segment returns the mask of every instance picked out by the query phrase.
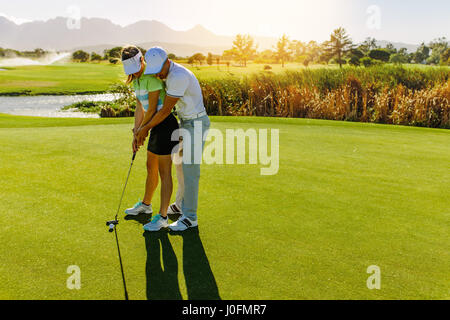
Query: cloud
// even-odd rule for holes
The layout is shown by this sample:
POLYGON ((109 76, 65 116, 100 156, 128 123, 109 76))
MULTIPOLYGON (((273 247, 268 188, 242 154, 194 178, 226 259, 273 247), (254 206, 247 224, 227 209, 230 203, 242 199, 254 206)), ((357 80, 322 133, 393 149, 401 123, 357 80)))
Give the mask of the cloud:
POLYGON ((19 18, 12 16, 7 15, 1 12, 0 11, 0 16, 4 17, 9 20, 13 22, 18 25, 28 22, 31 22, 31 20, 20 18, 19 18))

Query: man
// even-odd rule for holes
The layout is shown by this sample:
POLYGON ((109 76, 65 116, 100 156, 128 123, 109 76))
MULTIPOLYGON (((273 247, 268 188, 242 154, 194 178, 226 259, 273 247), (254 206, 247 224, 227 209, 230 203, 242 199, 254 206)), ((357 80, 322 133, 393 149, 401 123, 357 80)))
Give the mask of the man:
MULTIPOLYGON (((181 122, 181 135, 183 135, 183 160, 182 164, 184 181, 184 194, 181 206, 182 215, 176 222, 168 226, 172 231, 183 231, 189 228, 198 226, 197 215, 198 196, 200 173, 200 167, 201 157, 207 133, 210 127, 210 121, 203 103, 203 97, 200 85, 197 79, 193 73, 184 67, 168 59, 168 55, 162 48, 154 47, 147 51, 145 58, 147 65, 145 74, 155 75, 159 78, 166 81, 166 98, 162 109, 154 115, 152 119, 143 129, 139 134, 138 141, 142 142, 146 137, 150 129, 156 126, 171 114, 173 108, 176 106, 177 112, 181 122)), ((155 223, 165 223, 162 219, 155 223)))

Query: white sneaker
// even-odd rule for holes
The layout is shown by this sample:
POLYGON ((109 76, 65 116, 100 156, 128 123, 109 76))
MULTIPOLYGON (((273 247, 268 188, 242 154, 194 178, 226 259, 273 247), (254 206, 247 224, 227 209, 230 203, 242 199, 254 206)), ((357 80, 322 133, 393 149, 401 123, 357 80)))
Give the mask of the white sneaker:
POLYGON ((181 210, 176 203, 174 203, 170 205, 168 209, 168 214, 172 214, 170 215, 177 214, 181 214, 181 210))
POLYGON ((189 228, 193 228, 198 226, 198 221, 193 221, 186 217, 187 216, 182 215, 178 220, 170 225, 169 224, 169 229, 176 232, 183 231, 187 230, 189 228))
POLYGON ((158 231, 164 228, 167 228, 168 226, 168 218, 164 219, 160 214, 157 214, 151 221, 151 222, 145 225, 144 226, 144 230, 147 231, 153 232, 158 231))
POLYGON ((139 201, 140 202, 136 203, 134 207, 126 210, 125 209, 125 213, 128 215, 136 216, 142 214, 152 214, 153 212, 151 203, 149 206, 148 206, 139 201))

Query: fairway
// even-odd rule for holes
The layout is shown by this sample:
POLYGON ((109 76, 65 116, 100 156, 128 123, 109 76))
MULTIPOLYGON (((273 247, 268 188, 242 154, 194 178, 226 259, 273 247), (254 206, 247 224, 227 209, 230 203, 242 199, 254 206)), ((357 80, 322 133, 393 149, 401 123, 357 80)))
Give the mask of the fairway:
POLYGON ((0 79, 0 94, 38 95, 45 94, 63 95, 88 93, 105 92, 113 84, 123 80, 123 70, 121 65, 117 65, 98 63, 68 63, 64 64, 11 67, 2 72, 0 79))
MULTIPOLYGON (((46 94, 59 95, 93 93, 102 93, 110 89, 111 85, 123 82, 126 80, 121 63, 116 65, 102 62, 103 63, 71 63, 48 65, 8 67, 4 69, 0 75, 0 95, 39 95, 46 94)), ((262 72, 264 71, 264 64, 250 64, 245 68, 237 66, 216 65, 210 66, 206 65, 200 66, 195 66, 182 64, 192 71, 200 80, 232 78, 236 77, 240 78, 244 76, 262 72)), ((302 70, 303 66, 292 62, 282 69, 281 64, 271 64, 271 73, 281 74, 288 70, 302 70)), ((324 66, 312 66, 312 68, 320 68, 324 66)))
MULTIPOLYGON (((261 165, 203 165, 199 199, 199 234, 143 236, 142 221, 121 220, 118 230, 130 299, 217 298, 215 284, 222 299, 449 299, 450 242, 449 238, 450 200, 450 131, 444 130, 356 123, 298 119, 211 117, 213 129, 280 129, 280 169, 276 176, 260 176, 261 165), (381 272, 381 290, 369 290, 366 285, 368 266, 379 265, 381 272), (186 241, 196 242, 186 249, 186 241)), ((106 231, 105 221, 114 217, 131 158, 131 137, 132 119, 44 119, 0 115, 0 173, 1 179, 0 214, 0 299, 123 299, 122 283, 114 236, 106 231), (67 268, 75 264, 81 269, 81 290, 70 290, 66 288, 67 268)), ((137 157, 124 199, 123 209, 132 206, 143 194, 145 178, 145 154, 141 151, 137 157)), ((159 187, 152 202, 155 210, 159 210, 159 187)), ((92 89, 93 85, 80 78, 84 87, 92 89)))

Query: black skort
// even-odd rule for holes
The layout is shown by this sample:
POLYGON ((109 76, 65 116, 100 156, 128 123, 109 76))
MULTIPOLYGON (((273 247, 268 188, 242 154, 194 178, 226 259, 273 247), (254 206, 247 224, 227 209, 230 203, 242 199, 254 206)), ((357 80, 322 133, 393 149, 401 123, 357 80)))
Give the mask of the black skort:
POLYGON ((171 113, 165 120, 151 130, 148 146, 148 151, 149 151, 157 155, 171 155, 177 149, 173 149, 179 144, 178 134, 176 137, 176 141, 172 141, 172 134, 175 130, 179 129, 179 125, 177 120, 175 116, 171 113))

